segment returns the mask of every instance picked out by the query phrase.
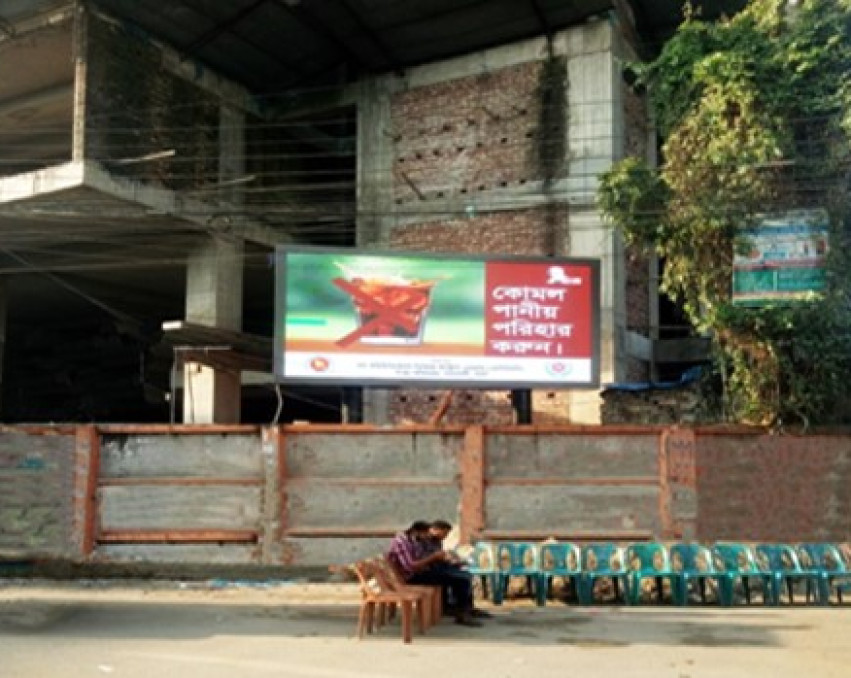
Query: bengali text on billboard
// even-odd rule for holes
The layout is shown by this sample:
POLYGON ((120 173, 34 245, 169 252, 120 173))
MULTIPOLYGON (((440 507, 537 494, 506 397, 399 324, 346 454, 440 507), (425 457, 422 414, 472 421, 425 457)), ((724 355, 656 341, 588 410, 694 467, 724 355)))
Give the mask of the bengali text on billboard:
POLYGON ((599 381, 599 263, 595 260, 536 258, 467 258, 409 253, 357 254, 350 250, 280 248, 276 256, 276 376, 281 382, 383 385, 439 385, 505 387, 595 387, 599 381))

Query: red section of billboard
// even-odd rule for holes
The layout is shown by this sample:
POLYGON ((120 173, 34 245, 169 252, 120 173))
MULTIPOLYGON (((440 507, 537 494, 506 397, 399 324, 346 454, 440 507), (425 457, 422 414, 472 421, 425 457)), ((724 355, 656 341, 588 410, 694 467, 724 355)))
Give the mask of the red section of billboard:
POLYGON ((590 266, 542 262, 488 261, 486 267, 486 355, 561 358, 591 358, 593 354, 591 316, 592 270, 590 266))

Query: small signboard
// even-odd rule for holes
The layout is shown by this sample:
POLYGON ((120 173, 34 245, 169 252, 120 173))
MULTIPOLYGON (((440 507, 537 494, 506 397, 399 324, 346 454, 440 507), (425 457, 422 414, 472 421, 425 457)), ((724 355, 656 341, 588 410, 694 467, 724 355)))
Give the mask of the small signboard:
POLYGON ((598 260, 537 258, 470 258, 411 253, 364 254, 346 250, 278 248, 276 267, 276 375, 278 380, 295 383, 359 384, 394 386, 410 385, 517 388, 530 387, 596 387, 599 382, 599 264, 598 260))
POLYGON ((747 240, 747 251, 743 254, 738 253, 734 256, 732 300, 737 305, 761 306, 774 302, 786 302, 804 298, 825 288, 825 261, 828 250, 828 217, 826 211, 820 210, 797 210, 761 220, 758 226, 743 233, 747 240))

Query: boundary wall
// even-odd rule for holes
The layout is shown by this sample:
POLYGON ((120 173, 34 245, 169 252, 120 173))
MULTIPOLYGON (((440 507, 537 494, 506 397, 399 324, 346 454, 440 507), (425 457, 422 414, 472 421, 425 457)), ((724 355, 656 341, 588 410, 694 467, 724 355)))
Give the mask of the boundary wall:
POLYGON ((851 434, 774 435, 752 429, 659 427, 425 426, 386 428, 363 425, 219 426, 213 425, 85 425, 0 428, 0 560, 54 560, 85 564, 165 564, 323 567, 380 552, 394 533, 416 518, 444 518, 459 525, 460 538, 642 541, 656 539, 803 541, 851 539, 851 434))

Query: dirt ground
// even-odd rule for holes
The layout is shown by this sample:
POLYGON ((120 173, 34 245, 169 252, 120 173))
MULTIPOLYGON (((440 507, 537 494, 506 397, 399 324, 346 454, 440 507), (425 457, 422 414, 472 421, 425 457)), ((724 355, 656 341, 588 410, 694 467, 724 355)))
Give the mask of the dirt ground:
POLYGON ((491 610, 495 616, 478 629, 455 626, 448 618, 409 645, 401 643, 397 624, 359 642, 354 636, 358 602, 357 590, 349 584, 274 583, 266 585, 216 581, 201 583, 152 582, 0 580, 0 678, 75 678, 101 676, 144 678, 160 676, 318 678, 413 678, 441 676, 485 676, 489 678, 591 676, 702 678, 816 676, 823 678, 851 676, 851 605, 841 608, 741 606, 737 608, 649 606, 630 608, 612 606, 580 607, 554 602, 541 609, 522 599, 491 610))

